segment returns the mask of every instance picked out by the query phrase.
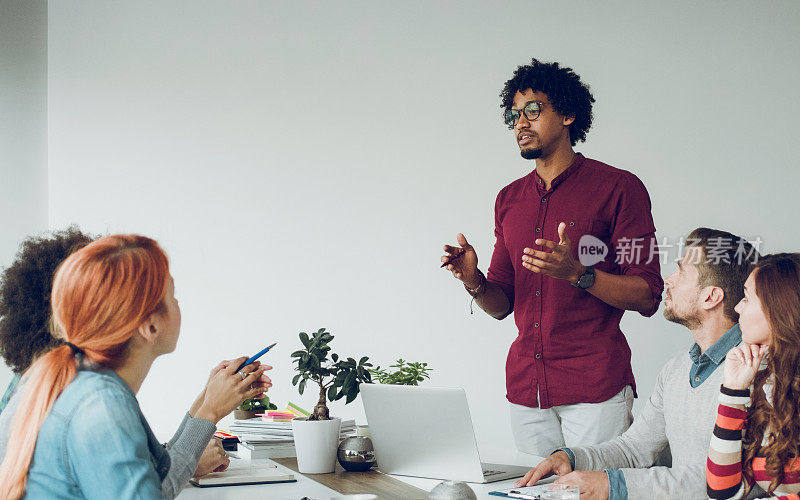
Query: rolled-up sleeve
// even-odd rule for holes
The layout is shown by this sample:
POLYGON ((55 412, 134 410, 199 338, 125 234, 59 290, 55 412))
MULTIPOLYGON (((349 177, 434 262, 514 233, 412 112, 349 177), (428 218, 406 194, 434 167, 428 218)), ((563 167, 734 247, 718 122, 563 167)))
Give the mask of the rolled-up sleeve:
POLYGON ((616 253, 616 260, 620 268, 620 274, 627 276, 638 276, 646 282, 652 294, 651 307, 640 314, 647 317, 651 316, 657 311, 662 298, 664 284, 660 271, 660 259, 659 248, 655 235, 655 228, 651 211, 651 200, 644 184, 633 174, 628 173, 618 199, 616 214, 611 232, 611 241, 616 253))
POLYGON ((495 204, 495 228, 494 232, 496 240, 487 276, 487 280, 499 286, 505 294, 509 302, 510 306, 507 312, 503 317, 507 316, 514 310, 515 288, 514 282, 515 276, 515 270, 508 251, 504 238, 500 212, 504 191, 500 191, 495 204))

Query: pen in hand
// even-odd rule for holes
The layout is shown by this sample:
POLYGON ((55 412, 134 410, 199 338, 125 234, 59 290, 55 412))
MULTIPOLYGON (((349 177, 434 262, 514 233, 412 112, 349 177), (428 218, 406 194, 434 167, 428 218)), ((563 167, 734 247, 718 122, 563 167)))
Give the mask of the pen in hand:
POLYGON ((245 361, 238 367, 235 373, 238 373, 242 368, 255 361, 267 352, 278 343, 276 342, 269 346, 268 346, 245 361))
POLYGON ((443 263, 439 268, 443 268, 453 263, 465 254, 465 250, 460 250, 457 254, 449 258, 447 262, 443 263))

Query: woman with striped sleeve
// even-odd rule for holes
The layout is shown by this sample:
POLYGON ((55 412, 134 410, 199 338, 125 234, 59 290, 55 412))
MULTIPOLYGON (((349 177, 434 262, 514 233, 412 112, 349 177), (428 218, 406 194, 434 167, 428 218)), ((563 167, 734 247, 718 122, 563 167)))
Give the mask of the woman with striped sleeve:
POLYGON ((724 368, 724 380, 719 399, 718 414, 709 452, 706 471, 709 497, 715 499, 763 497, 798 500, 800 489, 800 321, 800 253, 768 255, 759 261, 745 283, 745 296, 737 306, 743 342, 728 353, 724 368))

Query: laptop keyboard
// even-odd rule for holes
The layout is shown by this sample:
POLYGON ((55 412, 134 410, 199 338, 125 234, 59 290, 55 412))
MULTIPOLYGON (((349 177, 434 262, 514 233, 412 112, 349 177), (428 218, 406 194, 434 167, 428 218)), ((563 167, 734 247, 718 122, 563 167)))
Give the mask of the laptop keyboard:
POLYGON ((483 472, 484 477, 490 477, 505 473, 505 471, 496 470, 488 469, 484 469, 483 472))

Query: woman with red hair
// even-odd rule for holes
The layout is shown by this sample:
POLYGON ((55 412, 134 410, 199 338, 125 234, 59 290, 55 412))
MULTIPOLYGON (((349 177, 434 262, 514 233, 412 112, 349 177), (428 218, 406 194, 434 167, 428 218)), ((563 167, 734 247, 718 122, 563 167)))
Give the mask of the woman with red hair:
POLYGON ((737 306, 743 343, 731 350, 726 357, 717 418, 711 441, 706 471, 709 498, 713 499, 752 498, 766 494, 773 498, 797 500, 800 489, 800 380, 800 253, 784 253, 765 256, 758 262, 745 283, 745 296, 737 306))
MULTIPOLYGON (((0 498, 42 497, 77 498, 163 498, 161 483, 170 467, 170 458, 166 450, 155 438, 140 410, 135 396, 155 359, 174 350, 179 336, 181 317, 167 258, 156 242, 146 237, 131 235, 116 235, 102 238, 77 251, 64 261, 55 276, 52 293, 53 318, 65 343, 40 357, 30 366, 5 457, 0 468, 0 498)), ((192 417, 207 420, 212 427, 246 398, 258 396, 270 385, 263 375, 266 367, 252 365, 238 374, 235 369, 247 358, 239 358, 213 372, 204 392, 190 411, 192 417)))

